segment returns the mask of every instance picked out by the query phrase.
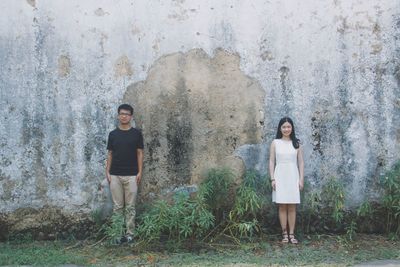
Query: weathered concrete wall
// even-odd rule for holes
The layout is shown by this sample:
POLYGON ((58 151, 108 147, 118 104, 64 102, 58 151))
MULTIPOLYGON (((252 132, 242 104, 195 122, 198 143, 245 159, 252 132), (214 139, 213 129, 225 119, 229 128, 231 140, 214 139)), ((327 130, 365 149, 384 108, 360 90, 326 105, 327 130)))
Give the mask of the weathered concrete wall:
POLYGON ((176 53, 157 60, 148 73, 146 81, 129 86, 124 98, 124 102, 132 103, 137 109, 135 122, 143 131, 146 142, 145 172, 147 177, 142 188, 144 194, 173 190, 177 186, 182 185, 197 184, 209 168, 226 166, 234 171, 239 177, 244 169, 242 160, 234 155, 235 150, 244 144, 256 144, 261 143, 263 120, 263 102, 265 93, 258 82, 244 75, 239 66, 239 56, 230 54, 219 49, 211 59, 203 50, 192 50, 186 54, 176 53))
POLYGON ((104 1, 0 0, 0 111, 0 211, 4 213, 23 208, 57 207, 67 212, 88 212, 99 205, 103 196, 97 187, 104 178, 105 144, 108 131, 115 127, 115 109, 124 99, 136 105, 139 124, 146 134, 146 172, 142 192, 158 192, 162 186, 170 188, 177 184, 197 182, 202 168, 236 161, 238 155, 247 166, 266 173, 269 144, 274 136, 279 118, 288 114, 296 121, 296 130, 304 145, 306 165, 306 178, 316 187, 328 176, 337 176, 345 185, 351 197, 348 204, 357 204, 365 198, 376 196, 376 176, 399 158, 400 144, 400 2, 392 0, 306 1, 133 1, 123 0, 115 2, 104 1), (174 151, 169 145, 182 141, 183 149, 174 151), (212 146, 220 141, 220 149, 212 146), (180 126, 190 132, 179 131, 180 126), (174 161, 177 169, 171 168, 174 161))

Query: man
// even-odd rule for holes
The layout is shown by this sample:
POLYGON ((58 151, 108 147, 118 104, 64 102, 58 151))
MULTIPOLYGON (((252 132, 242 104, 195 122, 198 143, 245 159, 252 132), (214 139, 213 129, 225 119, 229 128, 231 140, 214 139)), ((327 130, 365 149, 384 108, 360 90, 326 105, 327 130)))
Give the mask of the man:
POLYGON ((137 193, 137 189, 142 177, 144 152, 143 137, 141 131, 131 126, 131 122, 133 114, 133 107, 127 104, 123 104, 118 107, 118 117, 119 123, 118 127, 109 133, 107 145, 108 153, 106 167, 106 176, 109 183, 113 202, 113 209, 114 213, 124 213, 126 228, 126 235, 116 242, 124 241, 133 242, 133 232, 135 225, 135 205, 137 193))

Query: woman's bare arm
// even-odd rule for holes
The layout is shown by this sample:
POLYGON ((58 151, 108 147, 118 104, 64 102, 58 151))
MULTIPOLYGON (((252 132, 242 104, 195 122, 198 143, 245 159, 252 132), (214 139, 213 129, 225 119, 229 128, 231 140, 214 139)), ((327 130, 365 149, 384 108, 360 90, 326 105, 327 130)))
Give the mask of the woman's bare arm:
POLYGON ((299 186, 301 190, 304 188, 304 168, 303 151, 302 146, 300 146, 298 150, 298 154, 297 158, 299 171, 299 186))
POLYGON ((274 176, 275 164, 275 142, 272 142, 270 148, 269 168, 270 177, 271 179, 273 190, 275 190, 275 180, 274 176))

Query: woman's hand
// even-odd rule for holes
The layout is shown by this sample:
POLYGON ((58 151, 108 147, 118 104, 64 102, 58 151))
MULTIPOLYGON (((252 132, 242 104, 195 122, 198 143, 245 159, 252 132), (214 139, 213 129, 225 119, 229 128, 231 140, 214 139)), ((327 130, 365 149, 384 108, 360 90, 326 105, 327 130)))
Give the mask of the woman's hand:
POLYGON ((302 191, 304 187, 304 179, 300 179, 299 182, 299 187, 300 191, 302 191))
POLYGON ((271 182, 272 188, 274 192, 276 189, 276 182, 274 178, 271 182))

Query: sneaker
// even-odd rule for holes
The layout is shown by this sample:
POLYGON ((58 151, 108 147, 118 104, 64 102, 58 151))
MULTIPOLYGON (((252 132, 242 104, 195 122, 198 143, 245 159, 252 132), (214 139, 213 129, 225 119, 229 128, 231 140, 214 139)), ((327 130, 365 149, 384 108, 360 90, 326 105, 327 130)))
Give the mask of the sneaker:
POLYGON ((127 243, 132 243, 133 241, 133 237, 131 235, 128 235, 126 236, 125 237, 127 243))
POLYGON ((115 245, 120 245, 125 242, 127 241, 125 236, 120 237, 116 238, 115 238, 113 242, 115 245))

